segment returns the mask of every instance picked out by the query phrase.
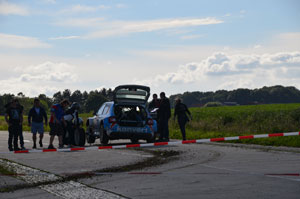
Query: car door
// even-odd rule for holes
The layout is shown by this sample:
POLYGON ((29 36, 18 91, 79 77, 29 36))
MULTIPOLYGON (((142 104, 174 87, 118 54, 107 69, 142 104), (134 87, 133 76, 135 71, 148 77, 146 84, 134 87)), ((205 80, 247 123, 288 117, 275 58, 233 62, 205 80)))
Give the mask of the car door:
POLYGON ((105 102, 99 109, 96 114, 93 120, 93 127, 97 132, 98 130, 100 125, 100 121, 102 117, 102 114, 105 106, 105 102))

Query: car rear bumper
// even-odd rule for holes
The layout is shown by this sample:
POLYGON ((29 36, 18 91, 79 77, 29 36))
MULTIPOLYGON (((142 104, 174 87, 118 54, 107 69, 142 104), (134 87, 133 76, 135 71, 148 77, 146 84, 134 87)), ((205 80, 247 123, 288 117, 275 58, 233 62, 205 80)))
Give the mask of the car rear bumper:
POLYGON ((150 139, 154 136, 153 135, 152 133, 139 133, 133 132, 135 133, 131 132, 110 132, 110 134, 108 135, 110 139, 129 139, 133 138, 138 139, 150 139))

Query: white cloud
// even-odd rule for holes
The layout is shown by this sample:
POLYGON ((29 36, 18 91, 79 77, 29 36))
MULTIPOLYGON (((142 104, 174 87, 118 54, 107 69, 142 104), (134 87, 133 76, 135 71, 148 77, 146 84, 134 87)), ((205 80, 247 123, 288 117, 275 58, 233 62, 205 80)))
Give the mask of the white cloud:
POLYGON ((6 79, 0 80, 0 88, 1 92, 6 93, 15 93, 22 92, 27 95, 35 96, 41 93, 50 94, 50 95, 59 90, 64 90, 67 84, 72 84, 78 80, 78 76, 73 73, 74 66, 64 63, 60 63, 44 62, 44 63, 37 65, 28 66, 15 68, 14 72, 15 76, 6 79))
POLYGON ((230 89, 242 87, 250 87, 278 84, 281 82, 288 82, 288 79, 291 83, 300 84, 299 80, 300 70, 300 51, 296 52, 283 52, 271 54, 264 54, 260 55, 252 54, 236 54, 230 55, 220 52, 214 54, 199 62, 190 63, 180 66, 177 71, 164 74, 160 74, 145 80, 136 80, 133 82, 155 86, 167 83, 168 84, 175 84, 175 85, 192 83, 199 84, 204 80, 211 79, 207 82, 212 82, 214 78, 219 84, 218 89, 230 89))
POLYGON ((0 33, 0 47, 4 47, 21 49, 28 48, 47 48, 51 47, 49 44, 41 42, 39 39, 31 37, 21 36, 16 35, 4 34, 0 33))
POLYGON ((223 23, 223 21, 212 17, 206 18, 185 18, 165 19, 142 21, 107 21, 102 18, 73 19, 69 19, 55 23, 57 25, 63 26, 82 27, 86 28, 88 27, 96 30, 86 35, 85 38, 101 38, 113 36, 120 36, 133 33, 148 32, 163 30, 180 28, 207 25, 223 23))
POLYGON ((91 6, 76 4, 78 5, 74 5, 69 8, 61 10, 60 13, 61 14, 68 14, 81 13, 85 13, 94 12, 105 9, 109 9, 111 7, 109 6, 101 5, 95 6, 91 6))
POLYGON ((0 0, 0 15, 19 15, 24 16, 29 15, 29 12, 27 8, 20 5, 9 3, 8 1, 4 0, 0 0))
POLYGON ((51 40, 64 40, 75 39, 80 38, 80 36, 76 36, 74 35, 72 36, 63 36, 48 38, 51 40))
POLYGON ((46 81, 63 82, 72 82, 76 81, 77 77, 76 75, 72 74, 72 72, 73 66, 69 65, 65 63, 58 63, 46 62, 41 64, 24 67, 19 67, 14 70, 17 72, 21 72, 20 80, 25 82, 34 80, 48 82, 46 81))
POLYGON ((206 25, 217 24, 222 23, 224 22, 215 18, 194 18, 192 19, 168 19, 154 20, 146 21, 124 22, 114 22, 109 24, 101 30, 97 31, 91 33, 86 36, 88 38, 99 38, 111 36, 121 35, 133 33, 148 32, 157 31, 166 29, 170 29, 188 27, 206 25))
POLYGON ((100 17, 96 18, 74 18, 63 20, 57 21, 59 22, 54 23, 54 25, 61 26, 68 26, 73 27, 88 28, 86 27, 92 28, 96 27, 101 26, 105 19, 103 18, 99 18, 100 17))

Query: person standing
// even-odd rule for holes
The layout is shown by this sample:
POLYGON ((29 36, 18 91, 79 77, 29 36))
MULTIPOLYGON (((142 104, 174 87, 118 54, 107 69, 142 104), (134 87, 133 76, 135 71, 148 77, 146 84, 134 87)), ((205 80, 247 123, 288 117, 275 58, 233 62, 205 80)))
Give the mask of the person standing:
POLYGON ((36 134, 39 133, 39 143, 40 147, 43 147, 43 145, 42 141, 44 133, 44 130, 43 119, 45 124, 47 127, 47 115, 45 110, 40 105, 40 100, 37 98, 35 98, 34 101, 34 105, 30 110, 28 114, 28 125, 31 126, 32 137, 33 141, 33 149, 36 149, 36 134))
MULTIPOLYGON (((18 146, 18 138, 21 134, 22 133, 23 113, 23 107, 19 104, 17 99, 13 99, 11 103, 6 106, 5 119, 8 125, 9 136, 8 141, 8 149, 11 151, 17 151, 21 149, 18 146)), ((24 149, 24 141, 23 144, 21 142, 21 148, 24 149)))
POLYGON ((181 99, 177 98, 175 102, 176 102, 174 114, 174 120, 176 119, 176 115, 177 117, 178 122, 181 132, 183 141, 184 140, 186 140, 186 135, 185 126, 189 119, 187 115, 187 113, 190 117, 191 120, 192 118, 192 116, 186 105, 181 102, 181 99))
POLYGON ((164 92, 161 92, 160 95, 160 104, 158 112, 159 124, 160 141, 169 141, 169 131, 168 122, 171 116, 171 111, 169 99, 166 97, 164 92))
POLYGON ((160 103, 160 99, 159 101, 157 94, 154 93, 152 96, 153 98, 151 102, 149 104, 149 110, 152 110, 156 108, 159 108, 160 103))
POLYGON ((63 136, 64 130, 63 125, 67 126, 66 125, 66 122, 65 122, 63 117, 65 112, 64 112, 65 110, 69 105, 70 104, 68 100, 63 100, 58 104, 54 104, 51 108, 51 116, 49 124, 50 128, 50 142, 48 148, 49 149, 55 149, 53 145, 53 143, 55 135, 58 136, 59 144, 59 148, 63 148, 63 136))

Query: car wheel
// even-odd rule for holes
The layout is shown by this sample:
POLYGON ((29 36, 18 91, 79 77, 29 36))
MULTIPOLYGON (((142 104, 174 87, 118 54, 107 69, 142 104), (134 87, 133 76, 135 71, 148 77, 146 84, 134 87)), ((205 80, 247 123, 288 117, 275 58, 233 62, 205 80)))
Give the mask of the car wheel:
POLYGON ((84 146, 85 144, 85 133, 83 128, 76 128, 74 132, 74 142, 76 146, 84 146))
POLYGON ((104 145, 108 144, 109 140, 108 136, 107 135, 105 130, 104 129, 103 125, 101 123, 100 130, 100 140, 101 144, 106 144, 104 145))
POLYGON ((95 142, 95 138, 92 134, 92 130, 89 128, 87 133, 86 134, 86 139, 87 143, 92 144, 95 142))

